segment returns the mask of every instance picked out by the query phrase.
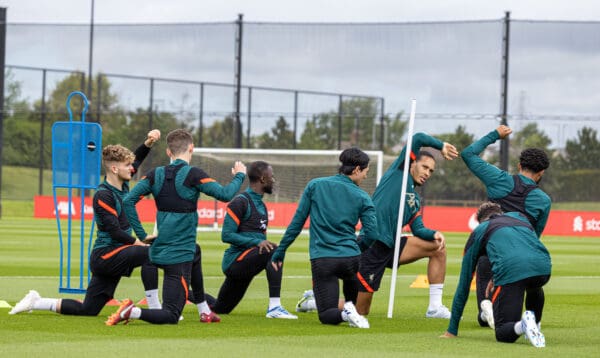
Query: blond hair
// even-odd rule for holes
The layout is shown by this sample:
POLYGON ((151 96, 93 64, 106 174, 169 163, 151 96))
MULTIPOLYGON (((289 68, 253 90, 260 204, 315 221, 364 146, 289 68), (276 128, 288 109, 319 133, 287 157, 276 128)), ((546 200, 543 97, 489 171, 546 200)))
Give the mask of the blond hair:
POLYGON ((124 147, 118 144, 116 145, 109 145, 105 146, 102 152, 102 159, 106 167, 109 162, 130 162, 132 163, 135 159, 135 155, 129 149, 124 147))

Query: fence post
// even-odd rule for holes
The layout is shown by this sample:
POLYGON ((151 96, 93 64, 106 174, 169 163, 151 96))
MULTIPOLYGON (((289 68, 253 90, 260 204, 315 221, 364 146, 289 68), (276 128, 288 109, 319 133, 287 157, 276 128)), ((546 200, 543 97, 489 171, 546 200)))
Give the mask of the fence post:
POLYGON ((199 135, 198 143, 201 148, 203 145, 203 117, 204 97, 204 83, 200 83, 200 88, 199 109, 199 135))
MULTIPOLYGON (((502 81, 501 104, 501 124, 508 125, 507 121, 508 91, 509 62, 510 32, 510 12, 505 12, 503 41, 502 68, 502 75, 501 77, 502 81)), ((504 170, 508 170, 509 156, 509 138, 507 137, 500 141, 500 168, 504 170)))
POLYGON ((343 96, 339 94, 338 113, 338 140, 337 149, 340 150, 341 148, 342 128, 342 113, 343 107, 342 109, 343 103, 343 96))
POLYGON ((248 87, 248 99, 247 120, 247 148, 251 147, 250 143, 251 139, 251 124, 252 104, 252 87, 248 87))
POLYGON ((238 18, 236 22, 237 28, 235 42, 236 40, 235 65, 235 77, 234 104, 235 108, 234 109, 235 133, 235 145, 238 149, 242 147, 242 137, 240 117, 241 93, 242 50, 243 22, 243 14, 238 14, 238 18))
POLYGON ((39 169, 38 192, 39 195, 43 195, 43 181, 44 159, 44 131, 46 115, 46 102, 45 98, 46 94, 46 88, 47 70, 43 68, 42 73, 42 90, 41 105, 40 128, 39 159, 39 169))
MULTIPOLYGON (((3 134, 4 104, 5 71, 6 40, 6 16, 7 10, 5 7, 1 7, 0 10, 0 190, 2 187, 2 168, 3 164, 2 160, 3 134)), ((1 189, 0 192, 0 218, 2 218, 2 210, 1 189)))
POLYGON ((297 149, 297 132, 298 112, 298 90, 294 91, 294 112, 293 121, 294 119, 293 128, 293 149, 297 149))

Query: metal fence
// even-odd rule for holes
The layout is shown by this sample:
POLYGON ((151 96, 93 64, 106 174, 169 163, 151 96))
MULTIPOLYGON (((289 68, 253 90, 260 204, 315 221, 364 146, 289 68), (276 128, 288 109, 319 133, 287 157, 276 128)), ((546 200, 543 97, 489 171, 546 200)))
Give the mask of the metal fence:
MULTIPOLYGON (((20 85, 20 97, 40 121, 39 152, 46 153, 47 132, 43 130, 45 119, 58 120, 63 115, 58 107, 44 108, 46 96, 56 92, 67 71, 79 79, 74 89, 91 89, 92 118, 106 124, 117 115, 128 125, 142 117, 146 123, 137 130, 163 125, 171 118, 195 132, 198 145, 204 145, 218 122, 233 118, 234 124, 226 134, 235 140, 220 144, 244 147, 261 146, 260 137, 271 132, 282 117, 292 135, 287 148, 300 147, 312 137, 306 126, 325 121, 330 129, 320 141, 330 149, 356 144, 371 149, 393 150, 402 144, 402 138, 393 136, 393 118, 405 119, 411 98, 417 99, 416 130, 435 135, 454 132, 460 125, 477 138, 503 122, 518 130, 533 122, 551 139, 550 147, 558 152, 585 127, 600 130, 600 67, 596 65, 600 50, 600 22, 544 21, 515 20, 506 14, 496 20, 406 23, 270 23, 235 21, 223 23, 176 24, 96 24, 93 28, 93 46, 90 50, 91 25, 37 24, 6 24, 6 59, 12 82, 20 85), (107 92, 115 96, 112 107, 103 107, 107 92), (360 100, 368 101, 372 108, 360 112, 360 100), (90 77, 97 83, 88 88, 90 77), (93 76, 84 69, 91 67, 93 76)), ((41 168, 49 166, 41 156, 27 164, 41 168)), ((19 110, 9 106, 4 109, 5 120, 19 110)), ((131 139, 139 140, 137 132, 131 139)))

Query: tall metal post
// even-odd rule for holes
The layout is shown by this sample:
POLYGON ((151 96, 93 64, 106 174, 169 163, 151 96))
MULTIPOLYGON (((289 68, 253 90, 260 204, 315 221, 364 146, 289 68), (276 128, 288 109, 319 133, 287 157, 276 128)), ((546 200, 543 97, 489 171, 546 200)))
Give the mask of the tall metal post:
POLYGON ((293 149, 297 149, 297 132, 298 112, 298 91, 294 91, 294 112, 293 121, 294 119, 293 126, 293 149))
MULTIPOLYGON (((509 66, 510 31, 510 12, 505 12, 504 25, 502 64, 502 75, 501 112, 501 124, 508 125, 507 121, 508 99, 508 88, 509 66)), ((509 165, 509 141, 508 137, 500 141, 500 168, 506 171, 509 165)))
POLYGON ((150 90, 149 109, 149 121, 148 123, 150 131, 153 127, 153 117, 154 107, 153 109, 154 103, 154 78, 150 78, 150 90))
POLYGON ((97 122, 100 123, 101 121, 101 117, 102 105, 101 107, 102 99, 102 77, 101 73, 97 73, 97 87, 96 106, 96 110, 97 122))
POLYGON ((241 82, 242 60, 243 16, 243 14, 238 14, 238 19, 236 22, 237 28, 235 42, 236 40, 235 53, 235 76, 234 111, 235 133, 235 145, 238 149, 242 147, 242 131, 240 117, 241 93, 241 82))
MULTIPOLYGON (((6 39, 6 18, 7 9, 3 7, 0 10, 0 190, 2 187, 2 171, 3 163, 2 158, 3 138, 3 122, 5 109, 4 106, 5 72, 6 39)), ((0 218, 2 218, 2 210, 1 189, 0 192, 0 218)))
POLYGON ((251 147, 250 139, 251 141, 251 124, 252 118, 251 120, 252 112, 252 87, 248 87, 248 94, 247 115, 247 145, 246 143, 247 149, 251 147))
POLYGON ((42 87, 41 108, 40 125, 39 162, 39 170, 38 191, 38 195, 43 195, 43 181, 44 159, 44 145, 45 141, 44 137, 46 110, 46 102, 45 98, 46 92, 46 88, 47 70, 43 68, 42 73, 42 87))
POLYGON ((201 148, 203 145, 203 123, 204 95, 204 83, 200 83, 200 88, 199 109, 199 125, 198 144, 201 148))
POLYGON ((342 128, 342 124, 343 96, 341 95, 339 96, 338 111, 338 138, 337 149, 340 150, 341 148, 342 128))
POLYGON ((93 66, 93 49, 94 27, 94 15, 95 1, 91 0, 91 7, 90 30, 89 50, 88 69, 88 78, 87 91, 86 95, 89 100, 92 101, 92 79, 93 77, 92 73, 93 66))
POLYGON ((383 151, 385 147, 386 142, 385 125, 385 100, 382 96, 381 99, 381 105, 380 112, 381 110, 380 119, 380 150, 383 151))

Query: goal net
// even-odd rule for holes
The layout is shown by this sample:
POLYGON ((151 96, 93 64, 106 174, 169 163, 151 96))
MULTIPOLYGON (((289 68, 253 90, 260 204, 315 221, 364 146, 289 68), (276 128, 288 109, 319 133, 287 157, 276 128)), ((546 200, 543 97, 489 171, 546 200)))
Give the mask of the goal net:
MULTIPOLYGON (((270 211, 272 206, 285 211, 285 205, 289 204, 290 210, 295 207, 300 199, 306 184, 313 178, 336 175, 340 166, 339 157, 341 150, 294 150, 272 149, 242 149, 220 148, 195 148, 191 164, 201 168, 221 184, 228 184, 232 178, 231 169, 235 161, 241 160, 246 165, 253 161, 261 160, 267 162, 272 166, 275 179, 274 192, 270 195, 265 195, 264 199, 270 211), (269 203, 278 203, 278 205, 269 205, 269 203)), ((226 204, 217 202, 213 199, 202 196, 199 212, 201 226, 207 225, 216 230, 224 217, 226 204), (211 205, 203 207, 204 200, 211 200, 211 205)), ((371 195, 383 173, 383 153, 379 151, 365 151, 370 157, 370 169, 368 177, 361 183, 361 187, 371 195)), ((247 179, 243 186, 244 191, 248 184, 247 179)), ((270 216, 270 227, 273 227, 270 216)))

